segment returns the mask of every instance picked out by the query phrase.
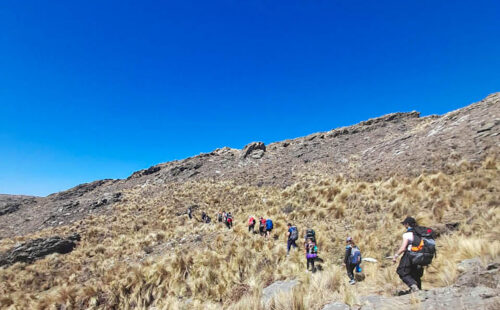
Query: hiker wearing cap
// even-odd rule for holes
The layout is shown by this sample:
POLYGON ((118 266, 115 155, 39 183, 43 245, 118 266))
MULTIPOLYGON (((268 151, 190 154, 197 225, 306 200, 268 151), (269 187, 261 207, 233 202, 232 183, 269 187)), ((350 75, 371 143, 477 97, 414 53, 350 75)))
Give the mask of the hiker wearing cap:
POLYGON ((354 271, 356 267, 358 267, 361 261, 361 253, 359 249, 355 244, 352 238, 353 237, 347 237, 346 242, 346 249, 345 253, 344 262, 346 268, 347 274, 350 280, 349 282, 352 286, 356 283, 354 275, 354 271))
POLYGON ((401 224, 405 225, 406 231, 403 235, 402 243, 400 247, 392 259, 393 263, 396 263, 398 257, 402 254, 399 264, 397 268, 397 272, 402 281, 409 287, 411 292, 413 292, 421 290, 421 278, 423 275, 423 270, 422 266, 412 264, 410 256, 409 251, 411 251, 412 244, 414 240, 414 233, 413 231, 417 224, 416 220, 412 217, 407 217, 401 224))
POLYGON ((288 227, 287 236, 287 254, 288 256, 291 248, 291 247, 298 248, 296 242, 298 239, 298 230, 296 226, 292 226, 291 222, 290 224, 289 222, 287 226, 288 227))

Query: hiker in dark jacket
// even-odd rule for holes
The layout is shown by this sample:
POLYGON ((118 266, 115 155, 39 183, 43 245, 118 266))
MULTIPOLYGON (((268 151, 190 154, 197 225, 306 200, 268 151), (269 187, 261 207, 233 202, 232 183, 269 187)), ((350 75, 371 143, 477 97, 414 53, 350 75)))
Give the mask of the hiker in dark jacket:
POLYGON ((346 249, 345 253, 344 262, 346 268, 347 274, 350 280, 349 283, 352 285, 356 283, 354 275, 354 271, 356 267, 360 264, 361 260, 361 254, 358 247, 355 244, 352 238, 353 237, 347 237, 346 242, 346 249))
POLYGON ((411 251, 412 245, 414 239, 414 235, 413 231, 417 224, 416 220, 412 217, 407 217, 401 224, 405 225, 406 231, 403 235, 403 239, 400 247, 393 257, 393 263, 396 263, 398 257, 403 254, 398 265, 397 272, 402 281, 409 287, 411 292, 413 292, 421 290, 421 278, 423 275, 423 267, 419 265, 413 265, 411 261, 409 251, 411 251))
POLYGON ((192 208, 190 207, 188 207, 187 212, 189 219, 192 219, 192 208))
POLYGON ((291 247, 298 248, 296 242, 298 238, 298 230, 296 226, 292 226, 291 222, 290 224, 289 222, 287 226, 288 227, 287 236, 287 255, 288 257, 291 247))
POLYGON ((313 242, 312 238, 308 238, 305 244, 305 251, 307 263, 307 268, 306 272, 310 271, 309 270, 309 266, 311 265, 311 271, 314 272, 316 271, 314 264, 315 261, 318 256, 317 253, 317 247, 315 243, 313 242))

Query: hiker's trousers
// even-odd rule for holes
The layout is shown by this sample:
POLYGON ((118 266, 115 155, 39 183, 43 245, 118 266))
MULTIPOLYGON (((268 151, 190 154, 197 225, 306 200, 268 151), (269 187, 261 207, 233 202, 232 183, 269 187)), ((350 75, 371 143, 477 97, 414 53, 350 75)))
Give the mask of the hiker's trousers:
POLYGON ((402 281, 409 287, 414 284, 416 284, 420 290, 421 288, 421 278, 423 275, 423 266, 413 265, 412 266, 409 254, 406 251, 401 258, 400 262, 397 269, 397 272, 402 281))
POLYGON ((356 268, 357 264, 353 264, 348 262, 347 264, 346 262, 346 268, 347 274, 350 280, 354 280, 354 269, 356 268))
POLYGON ((288 239, 287 244, 287 252, 288 254, 292 246, 295 248, 299 247, 296 244, 296 240, 288 239))

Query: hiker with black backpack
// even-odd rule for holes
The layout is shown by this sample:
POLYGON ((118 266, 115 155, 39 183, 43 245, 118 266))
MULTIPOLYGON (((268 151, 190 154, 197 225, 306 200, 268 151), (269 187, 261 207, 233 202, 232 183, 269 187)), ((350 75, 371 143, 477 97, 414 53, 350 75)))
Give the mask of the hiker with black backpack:
POLYGON ((423 267, 429 265, 435 256, 435 251, 434 232, 431 228, 417 226, 416 220, 412 217, 407 217, 401 224, 405 225, 406 231, 403 235, 403 240, 400 247, 393 257, 392 261, 396 263, 398 257, 403 254, 397 268, 397 272, 402 281, 410 288, 410 292, 415 292, 421 290, 421 278, 424 272, 423 267))
POLYGON ((292 226, 292 224, 290 223, 288 223, 287 242, 287 255, 288 257, 291 247, 298 248, 296 242, 298 239, 298 230, 296 226, 292 226))
POLYGON ((315 232, 313 229, 309 228, 306 230, 305 239, 304 245, 306 244, 308 239, 311 239, 313 243, 316 243, 315 232))
POLYGON ((350 280, 349 282, 352 286, 356 283, 354 275, 354 270, 359 268, 359 264, 361 263, 361 253, 359 248, 355 244, 352 237, 347 237, 346 242, 346 249, 344 259, 344 263, 346 268, 347 274, 350 280))

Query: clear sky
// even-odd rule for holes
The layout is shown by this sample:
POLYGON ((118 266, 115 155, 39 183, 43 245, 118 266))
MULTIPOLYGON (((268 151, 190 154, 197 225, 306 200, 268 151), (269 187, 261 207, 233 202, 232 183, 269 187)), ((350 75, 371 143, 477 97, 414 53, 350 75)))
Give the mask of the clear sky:
POLYGON ((416 1, 352 0, 303 0, 119 1, 58 1, 2 0, 0 4, 0 193, 44 195, 101 178, 125 178, 134 171, 162 162, 183 158, 225 146, 239 148, 252 141, 272 142, 347 125, 392 112, 417 110, 425 114, 440 114, 462 107, 500 90, 500 1, 420 0, 416 1))

